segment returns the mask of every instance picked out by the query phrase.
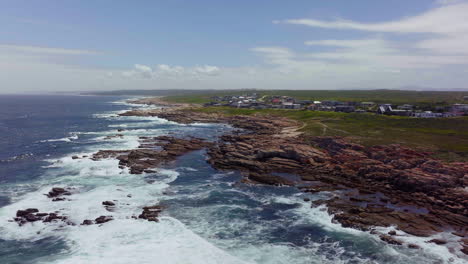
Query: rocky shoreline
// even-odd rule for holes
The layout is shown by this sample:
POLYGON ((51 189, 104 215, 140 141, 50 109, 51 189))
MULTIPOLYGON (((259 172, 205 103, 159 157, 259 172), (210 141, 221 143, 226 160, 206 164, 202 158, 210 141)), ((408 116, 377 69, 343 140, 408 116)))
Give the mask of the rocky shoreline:
MULTIPOLYGON (((220 137, 214 142, 192 137, 181 138, 170 136, 140 137, 138 149, 120 150, 100 150, 89 158, 95 161, 110 158, 119 159, 119 168, 127 168, 131 174, 153 173, 159 167, 175 161, 179 157, 189 152, 202 149, 207 149, 207 163, 219 170, 240 171, 243 176, 241 184, 262 184, 294 187, 306 194, 322 192, 329 198, 322 200, 303 199, 314 207, 327 205, 323 209, 333 216, 333 220, 343 226, 371 232, 387 243, 415 249, 417 245, 405 242, 403 238, 407 234, 427 238, 426 242, 447 246, 451 252, 462 252, 468 256, 468 163, 445 163, 431 157, 430 153, 417 151, 398 145, 391 145, 367 147, 349 142, 346 138, 311 136, 300 133, 301 123, 283 117, 259 115, 237 116, 228 116, 216 113, 206 113, 183 106, 170 107, 167 103, 162 109, 140 110, 129 110, 120 116, 155 116, 183 124, 200 123, 226 123, 237 129, 220 137), (382 232, 377 227, 386 227, 388 231, 382 232)), ((61 222, 65 225, 83 225, 104 224, 114 219, 112 215, 102 215, 93 220, 85 219, 80 223, 74 223, 59 212, 41 213, 36 207, 19 210, 13 220, 21 226, 30 222, 61 222)), ((129 216, 129 218, 158 222, 163 208, 158 205, 142 207, 142 214, 129 216)), ((53 202, 65 201, 77 191, 71 188, 54 187, 46 195, 53 202)), ((102 201, 106 210, 111 213, 119 208, 118 201, 102 201)), ((155 101, 142 101, 138 103, 159 103, 155 101)), ((73 159, 85 158, 74 155, 73 159)))
MULTIPOLYGON (((450 240, 458 240, 458 246, 452 246, 451 250, 459 250, 468 256, 468 163, 445 163, 431 157, 430 153, 420 152, 398 145, 393 145, 366 147, 349 142, 345 138, 333 137, 316 137, 304 135, 296 130, 301 126, 296 121, 281 117, 272 117, 260 115, 242 116, 226 116, 219 114, 193 111, 189 108, 178 107, 153 110, 132 110, 120 115, 125 116, 155 116, 179 123, 227 123, 236 128, 241 128, 243 132, 223 135, 216 144, 166 138, 166 142, 177 141, 177 152, 169 160, 195 149, 208 148, 208 162, 215 168, 222 170, 237 170, 242 172, 244 176, 242 182, 252 184, 286 185, 294 186, 307 193, 330 192, 330 199, 311 202, 312 207, 326 204, 330 214, 334 215, 333 221, 339 222, 345 227, 350 227, 375 233, 384 241, 391 244, 417 248, 415 244, 406 244, 398 237, 404 233, 422 237, 436 236, 440 234, 450 234, 450 240), (378 234, 374 227, 395 227, 391 232, 378 234), (284 173, 296 177, 285 177, 284 173)), ((140 162, 128 157, 133 156, 126 153, 119 159, 121 163, 137 173, 143 172, 140 162)), ((139 151, 136 157, 155 156, 159 160, 166 161, 164 155, 139 151)), ((448 243, 445 238, 427 239, 427 242, 440 245, 448 243)), ((150 162, 151 167, 159 164, 150 162)))

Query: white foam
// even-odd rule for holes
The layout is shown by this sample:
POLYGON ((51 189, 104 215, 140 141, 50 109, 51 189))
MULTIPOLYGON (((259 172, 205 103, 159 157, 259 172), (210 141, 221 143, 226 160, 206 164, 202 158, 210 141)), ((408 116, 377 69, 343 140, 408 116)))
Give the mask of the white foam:
POLYGON ((114 264, 123 263, 214 263, 246 263, 237 259, 224 251, 217 248, 190 231, 185 226, 175 219, 167 217, 161 217, 161 223, 154 223, 141 220, 128 219, 109 222, 101 226, 91 226, 81 227, 79 232, 71 232, 67 237, 68 241, 74 248, 73 252, 69 256, 51 263, 110 263, 114 264))
POLYGON ((38 141, 41 142, 61 142, 59 141, 66 142, 71 142, 73 140, 77 140, 78 138, 78 133, 71 133, 70 132, 71 136, 57 139, 51 139, 38 141))

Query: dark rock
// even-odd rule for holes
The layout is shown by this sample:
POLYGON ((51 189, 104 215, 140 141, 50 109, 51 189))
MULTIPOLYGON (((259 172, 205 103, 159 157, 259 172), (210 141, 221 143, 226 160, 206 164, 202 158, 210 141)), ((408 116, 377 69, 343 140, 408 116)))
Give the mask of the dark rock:
POLYGON ((389 231, 388 234, 389 235, 393 236, 397 234, 395 230, 391 230, 393 231, 389 231))
POLYGON ((426 242, 429 243, 434 243, 438 245, 443 245, 447 243, 447 241, 442 239, 433 239, 426 242))
POLYGON ((143 211, 138 217, 138 218, 143 219, 145 219, 149 221, 159 222, 158 218, 159 214, 162 210, 162 207, 158 205, 152 205, 154 206, 149 206, 143 207, 143 211))
POLYGON ((284 185, 292 185, 294 184, 290 181, 282 177, 273 175, 263 174, 254 173, 250 173, 248 177, 249 179, 254 181, 257 182, 272 185, 279 185, 277 186, 284 185))
POLYGON ((35 213, 40 211, 39 210, 35 208, 28 208, 30 209, 23 210, 19 210, 16 212, 16 216, 19 217, 23 217, 29 214, 35 213))
POLYGON ((111 201, 104 201, 103 200, 102 205, 109 206, 115 206, 115 203, 111 201))
POLYGON ((41 218, 33 214, 28 214, 23 217, 29 222, 34 222, 40 220, 41 220, 41 218))
POLYGON ((386 235, 383 235, 383 234, 379 236, 381 240, 390 244, 397 245, 402 245, 402 242, 401 241, 394 238, 390 236, 386 235))
POLYGON ((95 223, 91 220, 86 219, 86 220, 83 221, 81 225, 91 225, 95 223))
POLYGON ((114 219, 113 218, 112 216, 101 216, 97 218, 96 217, 95 222, 98 224, 100 224, 108 222, 114 219))
POLYGON ((39 217, 43 217, 48 215, 48 213, 36 213, 35 215, 39 217))
POLYGON ((408 244, 408 248, 414 249, 418 249, 421 247, 415 244, 408 244))
POLYGON ((51 198, 63 195, 71 195, 71 193, 67 190, 63 188, 59 187, 55 187, 46 195, 50 198, 51 198))

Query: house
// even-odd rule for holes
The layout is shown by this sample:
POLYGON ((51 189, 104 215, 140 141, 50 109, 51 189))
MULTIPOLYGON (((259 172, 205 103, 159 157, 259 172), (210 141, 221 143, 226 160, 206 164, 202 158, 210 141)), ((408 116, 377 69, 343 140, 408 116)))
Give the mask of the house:
POLYGON ((404 105, 397 106, 397 109, 404 110, 413 110, 413 105, 407 104, 402 104, 404 105))
POLYGON ((334 111, 335 109, 335 107, 333 106, 326 106, 322 105, 318 107, 317 110, 318 111, 334 111))
POLYGON ((397 109, 393 109, 393 111, 391 111, 392 116, 393 115, 402 116, 411 116, 413 112, 409 110, 397 109))
POLYGON ((468 104, 454 104, 453 106, 452 104, 451 110, 450 112, 458 116, 467 115, 468 113, 468 104))
POLYGON ((361 106, 364 107, 371 107, 375 106, 375 103, 373 102, 361 102, 361 106))
POLYGON ((443 114, 441 113, 434 113, 431 111, 425 111, 423 112, 416 112, 412 115, 415 117, 422 118, 434 118, 443 117, 443 114))
POLYGON ((277 104, 281 103, 281 99, 279 98, 274 98, 270 101, 272 102, 270 103, 277 104))
POLYGON ((336 106, 335 107, 335 112, 341 112, 350 113, 355 111, 355 107, 354 106, 344 105, 338 105, 336 106))
POLYGON ((299 101, 296 103, 304 105, 308 105, 312 104, 312 101, 310 100, 303 100, 299 101))
POLYGON ((340 104, 340 102, 336 101, 329 100, 325 101, 322 101, 322 105, 327 106, 335 106, 340 104))
POLYGON ((283 102, 282 104, 282 108, 285 109, 299 109, 303 106, 300 104, 296 104, 292 102, 283 102))
POLYGON ((378 107, 378 110, 377 110, 379 114, 391 114, 392 110, 393 112, 392 105, 390 104, 383 104, 378 107))

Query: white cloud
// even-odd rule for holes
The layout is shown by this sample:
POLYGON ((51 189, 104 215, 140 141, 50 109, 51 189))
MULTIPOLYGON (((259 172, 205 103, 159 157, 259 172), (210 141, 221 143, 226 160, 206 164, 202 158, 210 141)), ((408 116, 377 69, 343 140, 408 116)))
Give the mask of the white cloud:
POLYGON ((0 45, 0 50, 6 51, 9 52, 35 54, 59 55, 89 55, 100 54, 100 53, 96 51, 86 50, 74 49, 52 48, 41 47, 33 46, 11 45, 0 45))
POLYGON ((199 79, 208 76, 218 76, 221 72, 220 67, 207 65, 201 66, 187 67, 177 66, 172 66, 165 64, 159 64, 155 66, 154 70, 150 67, 146 65, 135 64, 133 70, 123 71, 122 76, 129 78, 143 78, 147 79, 154 78, 181 79, 199 79))
POLYGON ((196 73, 197 74, 207 75, 211 76, 215 76, 219 75, 221 71, 219 67, 213 66, 205 65, 203 66, 196 66, 194 69, 194 70, 196 73))
POLYGON ((441 5, 446 5, 457 4, 465 1, 467 0, 436 0, 436 4, 441 5))
POLYGON ((334 40, 321 40, 307 41, 303 44, 310 46, 329 46, 342 47, 353 48, 368 47, 372 47, 385 44, 383 43, 385 42, 381 39, 364 39, 342 40, 338 40, 332 39, 334 40))
POLYGON ((347 20, 326 21, 311 19, 291 19, 280 21, 274 21, 274 23, 280 23, 302 25, 313 27, 329 29, 356 30, 384 33, 398 33, 411 34, 417 40, 407 41, 400 35, 386 35, 386 39, 382 38, 327 40, 314 40, 303 43, 308 46, 324 46, 335 49, 328 52, 319 52, 303 55, 310 59, 323 60, 335 63, 353 63, 370 67, 391 68, 415 68, 434 68, 452 65, 463 65, 468 64, 468 9, 468 3, 457 1, 439 1, 440 6, 421 14, 392 21, 372 23, 364 23, 347 20))
POLYGON ((451 5, 443 6, 430 10, 422 14, 393 21, 373 23, 363 23, 347 20, 325 21, 305 18, 301 19, 290 19, 278 21, 274 21, 274 23, 280 23, 302 25, 313 27, 333 29, 348 29, 365 31, 380 32, 413 33, 426 33, 449 34, 468 33, 468 23, 466 23, 468 16, 468 3, 460 3, 451 5))

